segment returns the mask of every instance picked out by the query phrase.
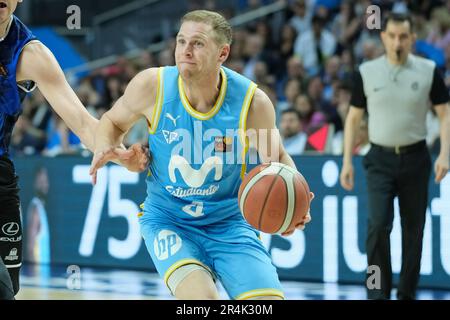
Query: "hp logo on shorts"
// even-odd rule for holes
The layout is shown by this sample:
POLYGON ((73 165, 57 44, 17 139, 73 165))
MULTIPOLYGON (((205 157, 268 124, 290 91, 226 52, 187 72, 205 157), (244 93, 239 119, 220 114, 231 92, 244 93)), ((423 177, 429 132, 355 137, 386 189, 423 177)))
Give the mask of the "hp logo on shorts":
POLYGON ((2 228, 2 232, 7 236, 12 236, 16 235, 19 231, 19 224, 15 222, 11 222, 4 224, 2 228))
POLYGON ((182 240, 177 234, 172 231, 168 230, 161 230, 154 240, 154 250, 156 257, 160 260, 165 260, 172 256, 178 252, 182 245, 182 240))

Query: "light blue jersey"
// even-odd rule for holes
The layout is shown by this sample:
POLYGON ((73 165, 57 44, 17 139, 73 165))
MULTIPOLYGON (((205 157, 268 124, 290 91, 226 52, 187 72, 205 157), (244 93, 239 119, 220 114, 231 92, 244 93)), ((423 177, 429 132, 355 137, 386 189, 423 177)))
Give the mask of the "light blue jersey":
POLYGON ((147 196, 142 213, 139 218, 142 236, 156 268, 170 289, 169 280, 172 274, 183 266, 192 264, 201 266, 211 273, 212 277, 221 281, 229 296, 234 299, 249 299, 260 296, 283 296, 276 270, 266 250, 258 237, 259 233, 245 221, 240 211, 237 199, 239 187, 246 170, 247 141, 244 137, 247 115, 256 87, 254 83, 233 71, 226 68, 221 68, 221 88, 216 103, 208 113, 200 113, 191 106, 184 92, 183 84, 176 67, 159 68, 157 98, 150 124, 149 146, 153 157, 147 179, 147 196))
POLYGON ((154 155, 147 180, 148 196, 144 207, 158 206, 170 211, 174 217, 199 225, 204 225, 226 218, 239 212, 237 199, 241 178, 245 172, 245 160, 246 146, 241 133, 245 130, 247 114, 256 86, 253 82, 226 67, 221 69, 222 83, 217 102, 208 113, 200 113, 191 106, 185 95, 182 82, 176 67, 160 67, 157 100, 152 118, 149 141, 150 150, 154 155))

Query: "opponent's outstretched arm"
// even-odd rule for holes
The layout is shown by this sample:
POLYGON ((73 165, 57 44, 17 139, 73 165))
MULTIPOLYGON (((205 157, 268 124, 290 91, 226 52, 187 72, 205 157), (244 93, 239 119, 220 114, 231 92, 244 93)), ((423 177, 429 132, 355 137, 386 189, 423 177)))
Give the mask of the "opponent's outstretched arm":
MULTIPOLYGON (((98 120, 90 115, 68 83, 63 72, 54 56, 48 48, 40 42, 32 42, 25 46, 20 57, 16 77, 18 82, 26 80, 31 80, 35 82, 41 92, 52 107, 68 126, 81 140, 89 150, 94 151, 95 147, 95 143, 94 138, 98 120)), ((132 171, 144 171, 147 165, 148 160, 147 151, 138 144, 134 144, 127 152, 116 158, 115 162, 119 163, 132 171)))
POLYGON ((81 102, 66 80, 65 76, 53 54, 46 46, 39 42, 32 42, 24 47, 18 64, 17 77, 17 81, 30 80, 34 81, 43 95, 52 107, 74 133, 78 136, 88 149, 94 151, 94 136, 95 130, 98 120, 91 116, 81 102))

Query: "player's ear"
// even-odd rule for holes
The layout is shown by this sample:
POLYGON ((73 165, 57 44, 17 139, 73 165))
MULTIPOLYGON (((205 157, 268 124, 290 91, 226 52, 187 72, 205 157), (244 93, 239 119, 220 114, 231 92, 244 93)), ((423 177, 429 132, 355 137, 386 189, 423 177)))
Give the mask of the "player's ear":
POLYGON ((230 45, 228 44, 226 44, 222 46, 220 50, 219 59, 221 63, 225 62, 228 57, 230 53, 230 45))

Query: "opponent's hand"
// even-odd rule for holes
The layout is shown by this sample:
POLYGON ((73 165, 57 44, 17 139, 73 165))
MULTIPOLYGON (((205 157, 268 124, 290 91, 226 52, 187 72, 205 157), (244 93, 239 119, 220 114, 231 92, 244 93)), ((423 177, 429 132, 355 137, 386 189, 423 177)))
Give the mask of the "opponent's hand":
POLYGON ((435 175, 435 182, 439 184, 446 175, 449 170, 449 162, 448 157, 441 156, 441 154, 440 153, 437 159, 436 159, 434 167, 435 175))
MULTIPOLYGON (((309 209, 308 212, 305 216, 300 223, 295 226, 295 229, 289 230, 281 234, 283 236, 288 236, 294 233, 296 229, 302 230, 303 232, 304 228, 305 230, 306 224, 310 222, 312 218, 311 217, 309 209)), ((311 207, 311 203, 314 198, 314 193, 310 192, 310 205, 311 207)))
POLYGON ((354 186, 354 170, 352 164, 344 164, 341 170, 340 177, 340 183, 343 188, 348 191, 352 190, 354 186))
POLYGON ((125 150, 119 148, 115 148, 113 152, 116 154, 117 158, 124 167, 133 172, 141 172, 147 169, 149 164, 151 160, 149 150, 146 146, 136 143, 125 150))

